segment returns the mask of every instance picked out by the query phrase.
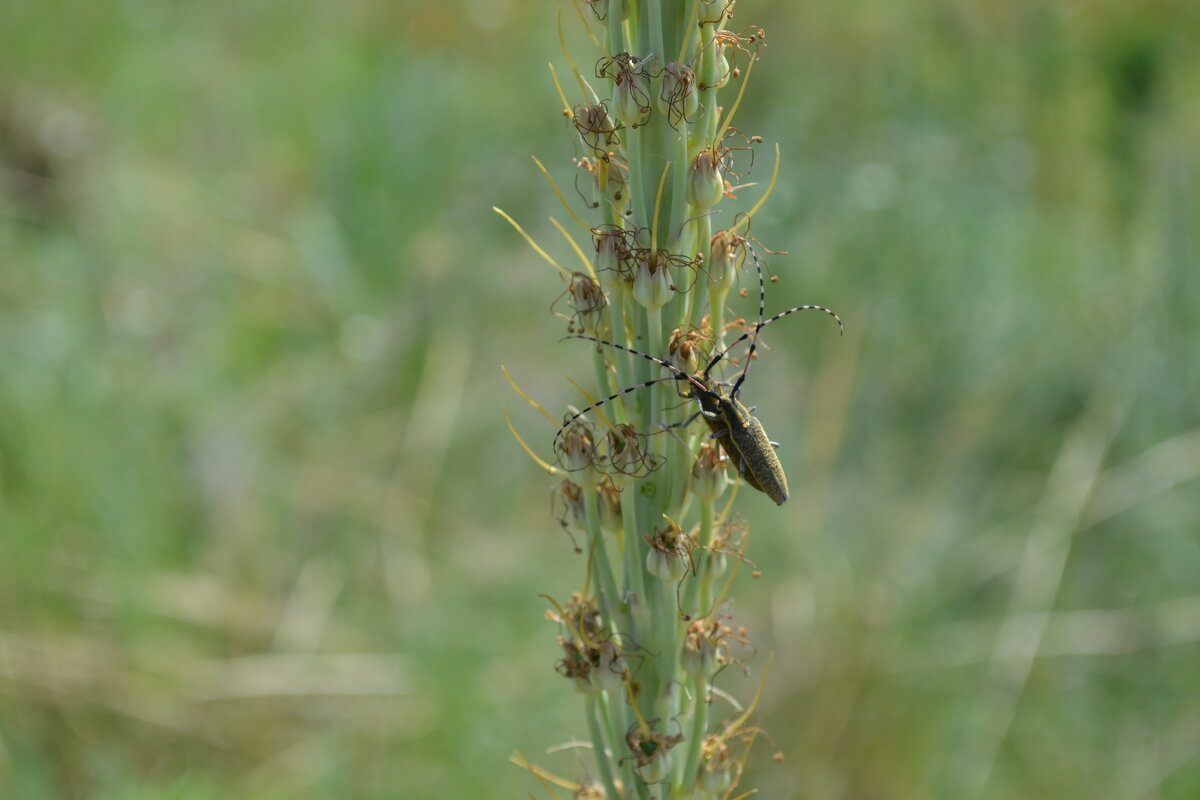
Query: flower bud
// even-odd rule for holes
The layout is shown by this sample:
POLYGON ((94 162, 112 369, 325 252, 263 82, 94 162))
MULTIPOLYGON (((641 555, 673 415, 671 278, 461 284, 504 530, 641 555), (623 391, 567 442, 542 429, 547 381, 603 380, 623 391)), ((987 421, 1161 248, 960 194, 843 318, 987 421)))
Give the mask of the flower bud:
POLYGON ((740 764, 732 757, 727 746, 711 735, 703 744, 703 754, 698 776, 700 788, 714 796, 722 796, 733 786, 740 771, 740 764))
POLYGON ((737 273, 745 257, 742 237, 733 231, 723 230, 713 235, 710 240, 710 251, 707 269, 711 290, 726 292, 730 291, 736 283, 737 273))
POLYGON ((597 274, 606 292, 622 291, 626 288, 620 284, 631 284, 633 279, 632 264, 634 260, 629 241, 629 232, 614 226, 600 226, 592 230, 596 254, 595 265, 597 274))
MULTIPOLYGON (((604 161, 601 172, 603 179, 600 191, 618 212, 624 212, 629 195, 628 188, 627 167, 620 157, 610 154, 610 158, 604 161)), ((599 175, 596 182, 601 183, 599 175)))
POLYGON ((705 148, 693 160, 687 181, 687 200, 697 212, 702 212, 716 205, 720 200, 724 191, 724 182, 717 156, 711 149, 705 148))
POLYGON ((559 644, 565 654, 556 664, 557 671, 563 676, 571 680, 576 690, 585 695, 592 695, 596 691, 590 679, 593 668, 590 658, 575 641, 559 636, 559 644))
POLYGON ((603 102, 589 105, 580 104, 573 107, 572 121, 583 141, 598 157, 607 158, 609 149, 619 142, 614 121, 609 115, 606 107, 603 102))
POLYGON ((621 72, 615 80, 613 99, 613 110, 618 120, 627 127, 634 128, 644 125, 651 111, 650 81, 648 76, 631 68, 621 72))
POLYGON ((656 531, 648 540, 649 548, 646 561, 646 567, 648 572, 666 582, 678 583, 686 574, 691 564, 690 555, 693 548, 693 540, 676 525, 671 524, 665 529, 656 531))
POLYGON ((684 643, 681 658, 681 666, 688 675, 694 678, 709 678, 714 674, 718 666, 717 644, 709 635, 709 629, 716 627, 709 620, 698 620, 690 623, 684 643))
POLYGON ((711 502, 721 495, 728 484, 728 470, 716 441, 709 440, 702 443, 696 460, 691 469, 692 491, 701 500, 711 502))
POLYGON ((586 273, 574 272, 567 289, 569 305, 574 313, 568 325, 568 333, 574 333, 577 325, 580 331, 597 333, 602 317, 602 311, 607 304, 607 300, 598 282, 586 273))
POLYGON ((673 759, 670 750, 663 746, 657 745, 650 754, 644 757, 635 769, 638 776, 645 784, 652 785, 667 780, 673 767, 673 759))
POLYGON ((620 229, 609 226, 602 226, 592 230, 594 245, 596 250, 595 267, 598 274, 607 271, 618 271, 625 248, 624 243, 624 232, 620 229))
POLYGON ((610 534, 617 534, 623 532, 623 522, 621 502, 621 490, 609 476, 597 486, 600 523, 603 531, 610 534))
POLYGON ((716 89, 722 88, 728 83, 732 73, 727 54, 727 47, 723 45, 717 45, 716 57, 713 66, 713 80, 706 85, 716 89))
POLYGON ((587 424, 581 421, 576 421, 563 432, 558 446, 560 461, 565 469, 572 472, 590 468, 595 462, 595 449, 591 430, 587 424))
POLYGON ((695 331, 685 334, 677 327, 672 332, 668 340, 667 356, 666 361, 679 370, 688 374, 695 374, 699 367, 698 356, 698 350, 694 341, 699 338, 699 333, 695 331))
POLYGON ((732 9, 734 0, 699 0, 698 19, 700 24, 717 24, 721 22, 732 9))
POLYGON ((653 454, 645 450, 642 437, 632 425, 620 424, 608 433, 606 439, 608 466, 612 473, 624 476, 639 476, 647 474, 655 468, 655 459, 653 454))
POLYGON ((666 261, 657 252, 649 251, 639 258, 633 282, 633 297, 639 304, 652 311, 660 310, 671 299, 672 287, 666 261))
POLYGON ((683 740, 683 735, 666 736, 651 729, 643 731, 635 727, 626 737, 626 742, 632 752, 635 763, 635 771, 646 784, 658 783, 667 779, 674 764, 670 750, 683 740))
POLYGON ((568 479, 564 479, 560 485, 554 490, 552 497, 552 503, 555 509, 555 515, 563 527, 582 532, 586 530, 586 517, 583 499, 582 488, 568 479))
POLYGON ((667 115, 673 125, 681 120, 692 118, 696 113, 699 101, 695 86, 695 74, 690 66, 673 61, 665 67, 662 77, 662 87, 658 100, 659 111, 667 115))
POLYGON ((598 645, 597 659, 589 676, 593 686, 597 689, 612 692, 619 691, 623 685, 625 678, 625 668, 616 647, 612 641, 604 641, 598 645))
POLYGON ((671 552, 654 549, 650 549, 647 554, 646 563, 646 569, 652 575, 668 583, 678 583, 687 572, 688 564, 682 557, 671 552))

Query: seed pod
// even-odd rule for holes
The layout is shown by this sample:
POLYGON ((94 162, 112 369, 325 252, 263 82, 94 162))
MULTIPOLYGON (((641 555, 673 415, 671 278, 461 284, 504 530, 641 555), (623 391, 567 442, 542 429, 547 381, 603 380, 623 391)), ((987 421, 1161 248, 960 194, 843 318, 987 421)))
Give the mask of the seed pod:
POLYGON ((693 539, 672 523, 665 529, 656 531, 648 540, 649 547, 646 560, 646 567, 648 572, 666 582, 677 583, 686 575, 690 565, 690 555, 694 545, 693 539))

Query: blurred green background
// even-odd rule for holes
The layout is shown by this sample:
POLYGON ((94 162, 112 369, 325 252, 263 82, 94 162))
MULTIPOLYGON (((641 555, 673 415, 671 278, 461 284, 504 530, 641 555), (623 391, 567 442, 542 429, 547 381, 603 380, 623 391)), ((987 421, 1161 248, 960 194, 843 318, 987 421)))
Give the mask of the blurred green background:
MULTIPOLYGON (((580 586, 584 566, 550 515, 549 478, 521 453, 503 426, 500 405, 545 457, 553 429, 506 387, 500 363, 554 414, 578 398, 563 376, 588 377, 550 308, 562 284, 489 207, 505 207, 566 264, 572 256, 545 218, 562 210, 528 157, 536 153, 568 187, 575 147, 546 74, 548 60, 562 68, 551 5, 534 2, 213 2, 0 0, 0 797, 22 798, 524 798, 537 784, 506 759, 514 749, 571 778, 583 772, 575 750, 553 748, 585 734, 579 697, 552 672, 556 653, 540 591, 562 598, 580 586)), ((760 741, 747 782, 769 798, 1196 798, 1200 793, 1200 11, 1196 2, 871 0, 833 3, 744 0, 735 22, 769 31, 738 125, 767 139, 754 178, 768 176, 774 141, 784 154, 781 184, 753 230, 776 255, 768 312, 807 301, 834 306, 848 323, 844 339, 817 317, 776 326, 747 389, 782 452, 794 496, 784 508, 741 492, 761 580, 738 579, 735 610, 758 647, 754 678, 728 674, 727 688, 747 698, 769 651, 776 660, 758 719, 785 757, 760 741)), ((595 60, 574 35, 578 63, 595 60)))

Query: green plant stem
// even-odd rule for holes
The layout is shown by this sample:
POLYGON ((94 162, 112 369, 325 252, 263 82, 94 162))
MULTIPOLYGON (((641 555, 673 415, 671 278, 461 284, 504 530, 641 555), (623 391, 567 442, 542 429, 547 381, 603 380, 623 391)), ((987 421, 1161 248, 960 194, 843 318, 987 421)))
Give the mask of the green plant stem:
POLYGON ((713 576, 711 566, 713 557, 710 548, 712 544, 713 534, 714 509, 712 500, 702 500, 700 513, 701 517, 701 526, 699 543, 703 550, 703 571, 699 585, 699 604, 697 608, 697 615, 707 615, 709 606, 712 601, 713 576))
MULTIPOLYGON (((695 235, 694 250, 704 254, 705 259, 708 259, 709 244, 712 233, 712 223, 710 215, 706 214, 693 221, 695 235)), ((686 330, 691 329, 695 315, 696 298, 699 294, 698 290, 688 293, 688 301, 683 319, 681 321, 681 327, 686 330)), ((711 283, 705 271, 700 270, 694 279, 707 285, 711 283)))
POLYGON ((687 756, 678 779, 681 783, 685 784, 696 776, 698 770, 701 747, 707 730, 708 718, 708 692, 707 679, 703 677, 695 677, 692 682, 693 700, 693 715, 691 732, 687 740, 687 756))
POLYGON ((618 798, 621 796, 617 791, 610 763, 610 753, 615 754, 615 748, 606 747, 606 738, 600 725, 597 692, 587 694, 586 717, 596 762, 606 791, 610 797, 618 798))
POLYGON ((716 89, 712 84, 719 78, 716 74, 717 50, 715 42, 716 25, 703 25, 701 29, 699 50, 701 54, 701 63, 697 71, 698 81, 709 88, 700 89, 700 104, 704 111, 704 116, 693 133, 698 146, 716 147, 717 143, 713 141, 718 123, 716 89))
POLYGON ((673 647, 673 643, 669 636, 669 628, 664 626, 661 611, 664 602, 663 581, 654 575, 648 578, 649 605, 655 613, 651 621, 652 640, 659 649, 653 653, 656 667, 653 681, 647 681, 646 702, 640 704, 647 719, 669 719, 669 707, 666 689, 673 677, 669 652, 673 647))
MULTIPOLYGON (((611 293, 610 301, 613 315, 612 326, 612 337, 614 342, 629 342, 629 333, 625 318, 625 310, 629 302, 629 290, 623 281, 618 281, 617 286, 611 293)), ((630 386, 634 381, 628 359, 620 357, 618 353, 613 359, 616 366, 616 373, 622 387, 630 386)), ((624 402, 618 404, 623 416, 624 410, 624 402)))
MULTIPOLYGON (((620 768, 624 787, 633 786, 638 781, 633 771, 633 763, 631 759, 618 757, 616 751, 617 743, 624 743, 622 732, 636 722, 632 717, 631 710, 627 704, 623 702, 623 698, 619 698, 620 706, 623 716, 622 725, 619 729, 614 722, 608 691, 601 696, 599 703, 602 719, 610 741, 613 745, 613 756, 620 768)), ((624 795, 615 795, 618 799, 624 795)))
POLYGON ((585 512, 590 538, 590 549, 589 560, 592 566, 593 574, 601 599, 601 607, 604 613, 605 620, 612 630, 614 639, 620 644, 620 631, 625 629, 625 614, 623 610, 623 599, 618 591, 609 559, 599 519, 598 498, 595 483, 585 488, 584 495, 585 512))
MULTIPOLYGON (((629 131, 628 164, 628 175, 631 197, 631 203, 634 215, 635 231, 650 230, 649 209, 653 208, 652 198, 647 195, 647 188, 642 166, 645 162, 646 140, 649 128, 644 125, 629 131)), ((645 244, 641 239, 639 234, 639 245, 645 244)))
MULTIPOLYGON (((645 603, 644 556, 638 524, 637 498, 641 496, 632 492, 627 493, 623 492, 621 506, 623 523, 625 534, 625 590, 634 592, 641 603, 645 603)), ((624 489, 633 484, 628 484, 624 489)), ((642 631, 638 631, 639 637, 642 631)))
POLYGON ((649 29, 649 46, 654 53, 658 54, 664 65, 669 62, 670 58, 666 52, 663 38, 662 11, 661 3, 654 0, 648 0, 647 5, 649 29))
POLYGON ((715 289, 710 288, 708 293, 710 310, 709 329, 714 339, 715 352, 719 352, 724 346, 724 307, 727 291, 722 287, 715 289))
POLYGON ((622 18, 620 11, 621 0, 611 2, 605 28, 605 53, 616 53, 627 49, 624 40, 622 18))
MULTIPOLYGON (((668 224, 668 241, 671 251, 677 253, 685 253, 687 249, 683 245, 684 221, 686 217, 686 188, 691 165, 687 137, 682 130, 676 131, 667 127, 673 137, 668 151, 674 167, 670 176, 673 186, 668 224)), ((681 121, 679 125, 684 126, 685 122, 681 121)))
MULTIPOLYGON (((647 346, 647 321, 645 309, 635 302, 632 306, 634 310, 633 317, 634 341, 628 344, 632 348, 644 351, 647 346)), ((644 382, 650 379, 651 370, 654 366, 652 362, 623 353, 615 357, 619 360, 623 357, 627 361, 632 358, 636 361, 635 371, 638 382, 644 382)))
POLYGON ((713 534, 714 504, 712 498, 701 498, 699 510, 699 533, 694 559, 695 576, 688 584, 685 590, 684 611, 694 618, 704 615, 707 605, 709 592, 706 588, 711 584, 711 579, 707 572, 711 555, 708 549, 711 545, 713 534))
MULTIPOLYGON (((661 308, 655 308, 646 310, 647 326, 647 353, 665 359, 666 355, 663 337, 661 308)), ((655 384, 647 387, 646 405, 643 410, 643 417, 645 424, 643 430, 649 433, 653 433, 657 430, 656 422, 660 411, 659 396, 663 384, 655 384)), ((652 367, 656 366, 643 359, 642 361, 652 367)))

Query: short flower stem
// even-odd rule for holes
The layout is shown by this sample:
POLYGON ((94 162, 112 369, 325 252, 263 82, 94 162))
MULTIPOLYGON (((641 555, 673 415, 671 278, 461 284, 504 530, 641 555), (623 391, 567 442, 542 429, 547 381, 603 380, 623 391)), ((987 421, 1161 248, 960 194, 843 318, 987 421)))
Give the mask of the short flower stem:
MULTIPOLYGON (((623 719, 621 727, 617 726, 613 718, 609 694, 607 692, 600 695, 598 703, 603 723, 609 742, 615 744, 622 741, 622 729, 632 723, 623 719)), ((630 786, 636 783, 634 776, 632 762, 628 759, 616 759, 621 771, 624 786, 630 786)), ((618 697, 617 701, 623 711, 627 709, 622 697, 618 697)), ((619 798, 623 795, 615 795, 619 798)))

